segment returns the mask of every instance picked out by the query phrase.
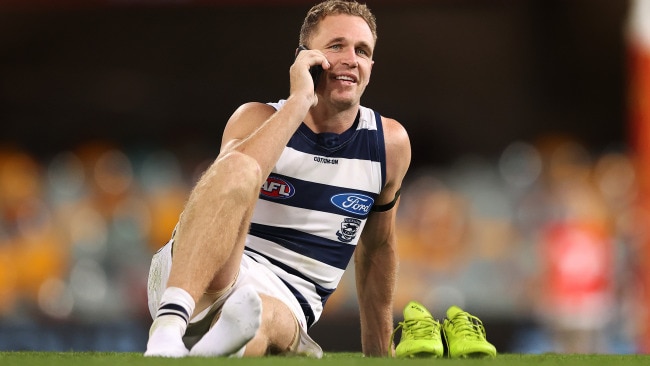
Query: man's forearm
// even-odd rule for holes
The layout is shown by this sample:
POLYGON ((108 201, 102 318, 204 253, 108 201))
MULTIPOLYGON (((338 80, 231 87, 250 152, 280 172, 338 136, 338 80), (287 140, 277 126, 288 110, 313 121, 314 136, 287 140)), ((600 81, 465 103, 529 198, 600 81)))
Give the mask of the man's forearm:
POLYGON ((391 246, 387 245, 371 255, 363 255, 363 253, 356 257, 357 279, 357 287, 360 310, 362 345, 364 356, 386 356, 392 347, 389 342, 393 327, 393 297, 396 279, 397 267, 397 257, 391 246))

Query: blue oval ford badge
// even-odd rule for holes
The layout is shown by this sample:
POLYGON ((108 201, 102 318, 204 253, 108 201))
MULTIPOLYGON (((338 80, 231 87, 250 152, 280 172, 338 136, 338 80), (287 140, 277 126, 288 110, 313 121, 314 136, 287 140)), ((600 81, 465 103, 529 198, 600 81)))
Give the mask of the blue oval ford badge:
POLYGON ((330 200, 332 204, 341 209, 347 212, 359 215, 367 215, 370 211, 370 209, 374 203, 373 198, 362 194, 354 193, 343 193, 332 196, 330 200))

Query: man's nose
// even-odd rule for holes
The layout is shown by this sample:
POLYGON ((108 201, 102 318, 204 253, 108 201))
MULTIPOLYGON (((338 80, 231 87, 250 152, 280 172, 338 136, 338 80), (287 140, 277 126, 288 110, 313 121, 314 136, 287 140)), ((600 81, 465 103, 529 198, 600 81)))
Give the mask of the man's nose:
POLYGON ((354 68, 358 66, 356 51, 354 47, 349 47, 351 48, 346 48, 342 57, 342 63, 349 66, 354 68))

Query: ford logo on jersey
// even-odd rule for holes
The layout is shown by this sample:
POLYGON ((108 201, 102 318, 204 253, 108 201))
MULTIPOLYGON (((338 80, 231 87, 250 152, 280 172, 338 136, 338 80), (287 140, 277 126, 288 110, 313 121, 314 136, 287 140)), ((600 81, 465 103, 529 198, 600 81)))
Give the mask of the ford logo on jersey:
POLYGON ((343 193, 332 196, 330 200, 332 204, 341 209, 347 212, 359 215, 367 215, 374 202, 373 198, 362 194, 354 193, 343 193))
POLYGON ((260 194, 270 198, 280 199, 284 199, 292 197, 295 193, 295 189, 290 183, 283 179, 271 176, 269 176, 262 186, 260 190, 260 194))

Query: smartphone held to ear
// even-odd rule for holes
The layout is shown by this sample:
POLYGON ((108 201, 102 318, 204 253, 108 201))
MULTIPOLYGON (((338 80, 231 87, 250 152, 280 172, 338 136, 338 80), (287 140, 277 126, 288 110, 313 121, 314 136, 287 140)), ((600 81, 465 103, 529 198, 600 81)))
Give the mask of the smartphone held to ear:
MULTIPOLYGON (((322 75, 323 69, 321 65, 316 65, 310 67, 309 71, 312 77, 314 85, 314 89, 315 87, 316 89, 321 73, 322 75)), ((301 45, 297 48, 301 51, 304 50, 308 50, 307 46, 301 45)))

